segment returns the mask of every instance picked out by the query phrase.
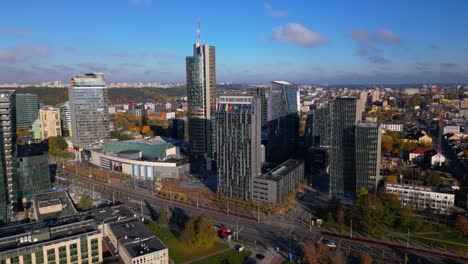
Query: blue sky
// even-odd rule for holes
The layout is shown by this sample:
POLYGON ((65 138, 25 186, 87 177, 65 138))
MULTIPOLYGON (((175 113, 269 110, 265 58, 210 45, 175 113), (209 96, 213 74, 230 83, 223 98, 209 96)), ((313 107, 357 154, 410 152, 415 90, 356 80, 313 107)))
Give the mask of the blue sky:
POLYGON ((0 2, 0 82, 34 82, 59 79, 66 82, 72 76, 91 71, 105 72, 108 81, 142 81, 185 82, 185 56, 191 55, 196 33, 197 20, 201 20, 201 38, 203 43, 217 46, 217 82, 261 83, 276 79, 284 79, 299 83, 347 83, 371 83, 468 82, 468 1, 458 0, 445 1, 427 0, 402 1, 398 0, 353 0, 255 1, 251 0, 225 1, 93 0, 17 0, 0 2))

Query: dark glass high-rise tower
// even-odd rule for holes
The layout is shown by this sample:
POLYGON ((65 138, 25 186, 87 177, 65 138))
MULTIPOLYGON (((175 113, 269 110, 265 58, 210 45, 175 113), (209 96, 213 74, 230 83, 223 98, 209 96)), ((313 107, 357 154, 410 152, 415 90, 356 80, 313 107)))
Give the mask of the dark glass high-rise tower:
POLYGON ((218 99, 216 115, 216 131, 217 143, 216 147, 217 153, 217 171, 218 175, 217 188, 217 192, 228 197, 244 200, 252 200, 253 196, 253 178, 261 174, 261 98, 248 96, 223 96, 218 99))
POLYGON ((10 217, 14 212, 14 205, 17 195, 17 184, 16 170, 16 121, 16 95, 14 90, 0 90, 0 172, 0 225, 3 224, 8 223, 10 217))
POLYGON ((103 74, 101 73, 90 73, 83 76, 79 76, 72 78, 69 90, 69 100, 73 137, 73 143, 76 148, 84 149, 95 148, 101 146, 103 142, 110 139, 108 100, 108 92, 103 74))
POLYGON ((355 126, 358 120, 358 100, 353 97, 339 97, 329 104, 330 119, 330 156, 330 194, 353 195, 355 190, 355 126))
POLYGON ((212 146, 215 146, 216 138, 212 136, 213 132, 213 114, 215 110, 216 102, 216 67, 215 46, 202 45, 199 38, 193 47, 193 56, 186 57, 186 70, 187 86, 188 108, 188 126, 190 155, 193 160, 197 160, 204 159, 207 163, 207 168, 210 169, 211 160, 214 154, 214 150, 212 146))
POLYGON ((38 113, 39 109, 38 96, 37 94, 16 94, 16 121, 18 129, 32 129, 32 125, 37 118, 38 120, 38 113))
POLYGON ((356 126, 355 138, 356 150, 355 158, 356 164, 356 193, 362 188, 367 189, 369 193, 375 193, 377 189, 377 185, 380 177, 381 144, 381 124, 377 123, 358 123, 356 126))
POLYGON ((285 81, 273 81, 271 84, 271 89, 268 94, 268 110, 267 114, 268 120, 268 135, 267 156, 267 160, 271 162, 281 163, 290 158, 294 155, 299 131, 298 89, 296 85, 285 81))

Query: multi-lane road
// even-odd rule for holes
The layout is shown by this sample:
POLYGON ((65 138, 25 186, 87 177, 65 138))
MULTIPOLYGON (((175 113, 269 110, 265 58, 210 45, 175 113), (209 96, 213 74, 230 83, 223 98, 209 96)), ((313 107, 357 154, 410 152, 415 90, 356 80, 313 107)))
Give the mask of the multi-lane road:
POLYGON ((154 196, 146 190, 128 188, 117 183, 105 183, 77 175, 73 172, 67 171, 59 171, 57 175, 76 183, 81 182, 83 186, 89 187, 94 192, 100 194, 101 198, 111 201, 115 199, 130 206, 137 213, 143 213, 143 216, 150 217, 162 207, 170 208, 171 210, 185 215, 204 214, 212 218, 215 225, 220 225, 228 227, 233 231, 240 230, 238 235, 239 239, 255 244, 266 251, 273 252, 279 247, 280 253, 286 256, 291 252, 296 255, 301 255, 301 243, 310 240, 317 243, 324 239, 335 241, 338 250, 357 253, 364 252, 372 254, 375 260, 379 259, 386 263, 399 263, 403 262, 405 254, 412 260, 422 263, 466 263, 468 259, 461 259, 451 255, 444 256, 434 251, 430 252, 419 252, 415 249, 408 249, 389 244, 385 242, 377 243, 373 241, 358 240, 337 236, 315 227, 310 230, 306 225, 285 219, 269 217, 258 221, 251 219, 234 216, 219 212, 193 206, 175 201, 171 201, 154 196))

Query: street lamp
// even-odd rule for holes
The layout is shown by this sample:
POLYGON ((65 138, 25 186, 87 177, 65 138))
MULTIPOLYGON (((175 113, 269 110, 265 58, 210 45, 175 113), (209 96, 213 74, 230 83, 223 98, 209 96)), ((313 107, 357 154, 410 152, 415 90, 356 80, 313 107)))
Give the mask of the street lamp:
POLYGON ((120 247, 119 245, 121 244, 119 244, 120 240, 125 239, 127 239, 127 235, 125 235, 125 236, 118 239, 117 240, 117 248, 116 252, 118 256, 119 255, 119 251, 120 247))
POLYGON ((92 185, 91 178, 92 180, 92 175, 90 174, 89 176, 90 188, 92 191, 92 196, 94 200, 94 185, 92 185))

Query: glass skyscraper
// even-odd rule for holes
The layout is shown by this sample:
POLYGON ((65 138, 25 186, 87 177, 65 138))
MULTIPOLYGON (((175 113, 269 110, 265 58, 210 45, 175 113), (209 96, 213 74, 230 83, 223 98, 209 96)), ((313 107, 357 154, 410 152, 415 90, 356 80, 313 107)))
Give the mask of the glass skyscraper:
POLYGON ((23 198, 30 200, 33 195, 47 191, 51 189, 51 184, 48 160, 48 155, 39 151, 36 151, 30 144, 25 146, 19 146, 17 158, 18 166, 18 170, 17 172, 19 180, 18 189, 18 203, 23 198))
POLYGON ((208 169, 211 169, 211 160, 214 154, 214 150, 212 146, 215 146, 216 139, 212 136, 214 127, 212 127, 213 119, 213 114, 215 110, 216 102, 216 69, 215 46, 202 45, 199 40, 193 45, 193 56, 186 57, 186 70, 187 86, 188 108, 188 127, 190 154, 191 158, 196 160, 203 159, 207 162, 208 169))
POLYGON ((380 177, 381 143, 382 138, 381 133, 382 131, 380 123, 358 123, 356 126, 355 138, 356 148, 355 161, 356 159, 356 193, 362 188, 367 189, 369 193, 375 193, 377 189, 377 185, 380 177))
POLYGON ((16 121, 18 129, 32 129, 32 125, 37 118, 38 120, 38 113, 39 109, 38 96, 37 94, 16 94, 16 121))
POLYGON ((244 200, 253 200, 253 178, 261 175, 261 98, 248 96, 221 96, 218 100, 216 115, 216 131, 217 143, 216 147, 217 153, 217 193, 229 197, 244 200))
POLYGON ((68 101, 61 105, 60 108, 60 115, 61 123, 62 135, 65 137, 72 136, 71 125, 71 121, 70 106, 68 101))
POLYGON ((108 92, 103 74, 101 73, 90 73, 83 76, 78 76, 71 79, 71 86, 69 89, 69 99, 71 119, 73 135, 73 141, 74 147, 81 149, 86 149, 100 147, 103 142, 110 139, 108 101, 108 92))
POLYGON ((17 196, 17 177, 15 177, 16 171, 16 121, 16 95, 14 90, 0 90, 0 122, 1 120, 0 129, 0 225, 9 222, 9 218, 14 214, 14 202, 17 196))
POLYGON ((295 152, 295 147, 299 133, 298 88, 295 84, 283 81, 273 81, 271 84, 271 89, 268 94, 268 110, 267 114, 268 122, 268 134, 267 157, 267 161, 272 162, 281 163, 292 157, 295 152))

